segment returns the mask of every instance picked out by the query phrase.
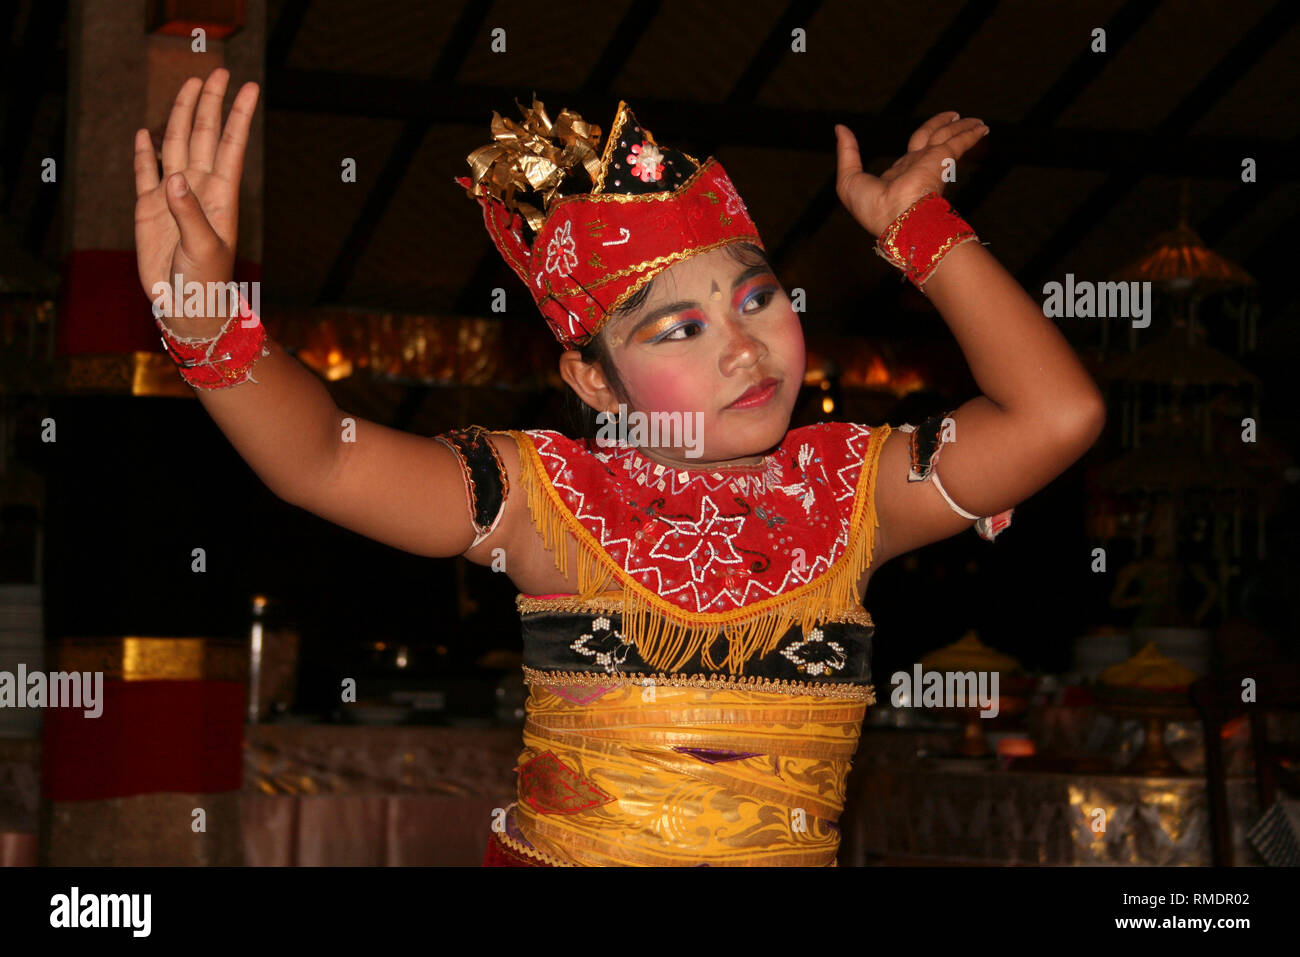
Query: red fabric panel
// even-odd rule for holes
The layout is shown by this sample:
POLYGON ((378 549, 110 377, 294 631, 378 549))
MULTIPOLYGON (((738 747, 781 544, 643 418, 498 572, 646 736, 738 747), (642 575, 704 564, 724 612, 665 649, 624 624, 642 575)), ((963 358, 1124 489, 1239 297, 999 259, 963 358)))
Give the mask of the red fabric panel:
MULTIPOLYGON (((152 315, 151 300, 141 287, 135 249, 125 250, 73 250, 65 257, 58 313, 56 352, 57 356, 140 351, 162 351, 159 334, 152 315)), ((237 259, 233 281, 261 281, 261 264, 237 259)))
POLYGON ((83 708, 49 707, 43 713, 43 797, 49 801, 95 800, 160 792, 221 792, 241 789, 245 691, 243 683, 193 680, 138 681, 104 680, 102 712, 98 718, 86 718, 83 708))

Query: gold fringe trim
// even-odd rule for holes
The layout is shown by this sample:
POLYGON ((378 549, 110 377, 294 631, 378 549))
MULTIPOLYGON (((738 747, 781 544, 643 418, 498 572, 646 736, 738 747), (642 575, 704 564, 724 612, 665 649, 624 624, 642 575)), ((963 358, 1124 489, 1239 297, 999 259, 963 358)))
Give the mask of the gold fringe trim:
POLYGON ((562 575, 568 575, 567 532, 578 542, 577 598, 590 599, 619 581, 623 590, 622 635, 635 645, 642 659, 653 669, 674 672, 699 654, 705 667, 743 675, 745 662, 774 650, 787 631, 796 624, 807 630, 829 615, 842 614, 860 604, 856 585, 871 561, 878 522, 874 492, 880 451, 891 430, 887 424, 872 430, 854 497, 847 550, 819 577, 786 593, 722 613, 689 612, 645 588, 611 558, 596 539, 565 506, 544 467, 540 456, 527 433, 510 430, 520 450, 522 483, 526 491, 529 514, 562 575), (721 663, 713 661, 709 649, 720 634, 726 637, 729 652, 721 663))
POLYGON ((524 684, 593 686, 614 685, 685 687, 709 690, 733 690, 766 692, 789 695, 803 695, 863 702, 869 705, 876 704, 874 685, 859 685, 818 683, 789 679, 774 679, 756 676, 742 677, 733 676, 626 673, 609 674, 589 672, 545 671, 523 666, 524 684))
MULTIPOLYGON (((589 599, 566 595, 553 598, 544 598, 520 593, 516 599, 516 608, 522 614, 552 613, 607 614, 622 614, 624 602, 621 592, 614 591, 601 594, 589 599)), ((869 612, 859 604, 848 609, 819 617, 817 625, 843 623, 856 624, 874 628, 874 622, 869 612)))

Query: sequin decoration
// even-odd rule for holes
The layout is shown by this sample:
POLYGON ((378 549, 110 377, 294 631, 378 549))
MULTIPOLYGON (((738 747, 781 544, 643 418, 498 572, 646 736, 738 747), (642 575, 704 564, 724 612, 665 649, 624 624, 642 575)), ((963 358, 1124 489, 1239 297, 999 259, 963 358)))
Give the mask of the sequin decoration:
POLYGON ((532 443, 552 486, 570 514, 596 539, 605 554, 642 587, 694 614, 724 612, 783 594, 828 572, 850 544, 852 507, 873 432, 869 427, 851 423, 821 423, 789 431, 780 447, 753 468, 714 471, 670 468, 642 457, 634 447, 620 446, 591 455, 582 442, 545 429, 522 432, 532 443))
POLYGON ((643 182, 657 182, 663 178, 663 154, 652 144, 634 144, 626 160, 632 169, 634 175, 638 176, 643 182))

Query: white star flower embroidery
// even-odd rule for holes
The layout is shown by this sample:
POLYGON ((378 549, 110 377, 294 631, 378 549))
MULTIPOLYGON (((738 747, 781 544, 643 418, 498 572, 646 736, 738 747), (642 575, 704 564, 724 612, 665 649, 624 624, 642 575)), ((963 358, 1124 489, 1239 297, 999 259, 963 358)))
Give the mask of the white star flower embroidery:
POLYGON ((555 272, 567 276, 577 264, 576 245, 572 237, 572 220, 566 222, 555 231, 547 247, 545 268, 547 272, 555 272))
POLYGON ((705 574, 715 561, 722 564, 743 564, 744 558, 736 552, 733 540, 744 524, 743 516, 723 516, 708 496, 701 501, 701 515, 699 520, 692 522, 660 515, 660 519, 672 527, 672 532, 661 537, 651 552, 651 556, 690 563, 692 580, 698 583, 703 581, 705 574))
POLYGON ((725 210, 728 215, 736 215, 742 212, 747 212, 747 208, 732 183, 727 179, 719 179, 719 186, 726 197, 725 210))

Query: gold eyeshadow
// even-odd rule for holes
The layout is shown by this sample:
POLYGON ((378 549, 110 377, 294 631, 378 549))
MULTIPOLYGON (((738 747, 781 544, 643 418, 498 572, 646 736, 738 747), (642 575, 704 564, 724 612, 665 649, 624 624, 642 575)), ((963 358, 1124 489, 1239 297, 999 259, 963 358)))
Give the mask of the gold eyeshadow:
POLYGON ((670 331, 676 325, 682 322, 684 316, 680 313, 674 313, 648 323, 637 330, 636 342, 648 342, 670 331))

